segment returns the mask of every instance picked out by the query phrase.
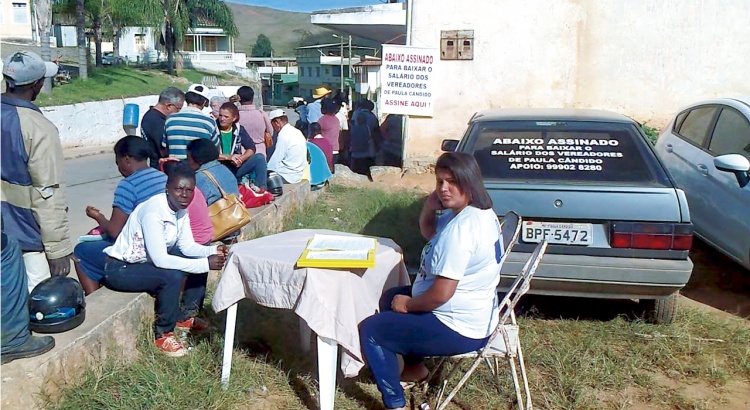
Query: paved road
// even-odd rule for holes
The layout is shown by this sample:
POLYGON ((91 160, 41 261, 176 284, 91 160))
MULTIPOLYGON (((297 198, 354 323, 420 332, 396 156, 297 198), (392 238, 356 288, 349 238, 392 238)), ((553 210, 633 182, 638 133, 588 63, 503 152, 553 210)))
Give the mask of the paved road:
POLYGON ((74 240, 96 226, 96 222, 85 214, 86 205, 92 205, 97 207, 107 216, 111 215, 111 210, 114 190, 121 177, 114 162, 114 154, 102 154, 66 160, 64 164, 64 170, 71 231, 71 235, 74 240))

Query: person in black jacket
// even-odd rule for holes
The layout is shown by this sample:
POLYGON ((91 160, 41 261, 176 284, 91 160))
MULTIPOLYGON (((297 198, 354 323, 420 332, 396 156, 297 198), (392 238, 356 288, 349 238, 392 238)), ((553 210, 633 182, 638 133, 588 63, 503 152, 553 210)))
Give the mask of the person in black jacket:
POLYGON ((167 156, 163 151, 162 144, 164 137, 166 117, 181 110, 185 102, 185 96, 182 91, 174 87, 168 87, 159 95, 159 99, 157 105, 151 107, 144 115, 141 121, 141 137, 149 141, 152 148, 150 163, 151 168, 159 169, 159 159, 167 156))

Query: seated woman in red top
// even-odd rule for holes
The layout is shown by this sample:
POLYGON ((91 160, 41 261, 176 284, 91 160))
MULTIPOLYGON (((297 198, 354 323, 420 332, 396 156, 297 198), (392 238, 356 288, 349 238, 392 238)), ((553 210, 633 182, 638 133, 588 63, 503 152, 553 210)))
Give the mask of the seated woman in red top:
POLYGON ((326 157, 327 162, 332 173, 334 171, 333 152, 333 148, 329 141, 324 138, 321 133, 321 128, 319 123, 315 122, 309 125, 309 135, 308 140, 312 143, 319 147, 326 157))

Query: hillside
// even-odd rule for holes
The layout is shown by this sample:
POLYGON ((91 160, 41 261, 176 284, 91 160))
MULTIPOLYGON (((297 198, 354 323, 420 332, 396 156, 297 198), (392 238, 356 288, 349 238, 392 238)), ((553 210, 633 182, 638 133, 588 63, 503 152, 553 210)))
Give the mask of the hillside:
POLYGON ((313 35, 328 32, 328 30, 310 24, 310 13, 291 12, 264 7, 252 6, 234 3, 226 2, 234 14, 234 19, 239 31, 239 35, 235 40, 235 52, 244 52, 249 56, 253 46, 259 34, 265 34, 270 40, 275 51, 274 55, 281 57, 294 56, 294 49, 300 45, 301 33, 307 31, 313 35))

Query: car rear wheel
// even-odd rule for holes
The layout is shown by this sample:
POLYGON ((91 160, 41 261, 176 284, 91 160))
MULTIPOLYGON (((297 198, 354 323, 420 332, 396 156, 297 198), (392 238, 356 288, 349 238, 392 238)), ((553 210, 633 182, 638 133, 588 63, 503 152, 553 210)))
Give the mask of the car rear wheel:
POLYGON ((679 292, 676 292, 666 297, 655 299, 642 299, 640 302, 644 309, 645 318, 649 323, 658 324, 669 324, 673 323, 677 315, 677 311, 679 292))

